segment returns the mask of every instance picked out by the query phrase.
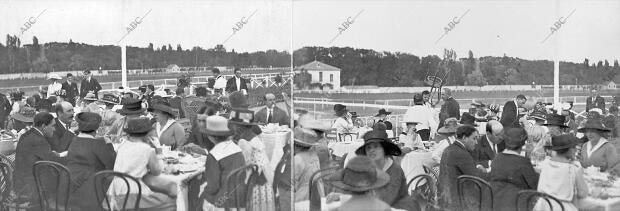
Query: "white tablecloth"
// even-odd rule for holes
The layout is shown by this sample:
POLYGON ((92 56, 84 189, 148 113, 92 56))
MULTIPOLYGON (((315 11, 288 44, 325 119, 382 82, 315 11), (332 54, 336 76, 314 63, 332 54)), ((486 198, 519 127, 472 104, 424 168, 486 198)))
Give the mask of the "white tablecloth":
POLYGON ((170 181, 174 182, 177 186, 177 194, 176 203, 177 211, 185 211, 189 210, 188 202, 188 187, 186 182, 190 179, 197 176, 202 174, 204 172, 204 168, 199 169, 201 170, 177 175, 163 174, 160 175, 161 178, 170 181))
POLYGON ((355 150, 361 146, 362 146, 364 142, 362 141, 354 141, 352 142, 334 142, 328 143, 328 148, 333 150, 333 154, 340 157, 347 153, 350 155, 355 154, 355 150))
POLYGON ((270 160, 269 166, 272 172, 275 171, 275 168, 283 155, 283 147, 290 139, 291 134, 290 130, 289 132, 264 133, 261 133, 260 137, 263 142, 265 146, 265 150, 267 155, 270 160))
POLYGON ((401 161, 401 167, 404 172, 406 177, 406 181, 408 181, 414 177, 425 173, 423 167, 426 164, 433 161, 431 152, 423 151, 413 151, 406 154, 401 161))
MULTIPOLYGON (((341 201, 332 202, 328 204, 325 199, 326 198, 321 198, 321 211, 333 211, 337 210, 344 200, 344 199, 339 200, 341 201)), ((309 200, 305 200, 305 201, 296 202, 295 205, 295 211, 309 211, 309 205, 310 201, 309 200)), ((392 208, 392 211, 401 211, 401 209, 398 209, 392 208)))
POLYGON ((586 210, 607 211, 616 211, 620 210, 620 198, 614 198, 602 199, 587 197, 587 198, 579 200, 575 203, 577 207, 581 210, 586 210))

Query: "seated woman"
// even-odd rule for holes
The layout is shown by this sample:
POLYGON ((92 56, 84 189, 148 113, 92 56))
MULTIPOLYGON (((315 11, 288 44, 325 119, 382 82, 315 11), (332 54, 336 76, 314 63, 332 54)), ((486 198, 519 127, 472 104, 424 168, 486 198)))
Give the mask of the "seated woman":
POLYGON ((589 141, 583 145, 580 155, 580 159, 581 165, 585 168, 592 166, 600 168, 600 172, 610 172, 617 175, 620 174, 620 165, 618 165, 620 158, 617 153, 616 149, 613 144, 608 141, 605 137, 605 133, 612 131, 603 125, 600 119, 588 119, 583 127, 577 130, 582 133, 584 133, 589 141))
POLYGON ((221 107, 219 103, 212 101, 206 101, 204 106, 200 107, 197 113, 196 119, 192 125, 192 129, 188 138, 186 145, 182 146, 179 150, 192 152, 206 155, 206 151, 211 150, 214 146, 213 142, 209 140, 207 135, 203 132, 206 122, 206 118, 217 114, 221 107))
POLYGON ((507 211, 516 209, 516 201, 517 193, 521 190, 533 190, 537 189, 539 176, 535 171, 529 159, 519 155, 527 137, 526 131, 521 128, 508 128, 504 134, 504 142, 507 148, 495 157, 491 165, 490 179, 489 181, 493 189, 495 210, 505 210, 507 211))
POLYGON ((152 136, 158 137, 160 144, 170 146, 172 150, 176 150, 177 147, 182 146, 186 143, 185 133, 184 128, 180 124, 175 121, 175 114, 172 107, 166 102, 161 102, 153 105, 149 110, 154 113, 156 121, 153 126, 155 134, 152 136))
POLYGON ((429 166, 431 167, 435 167, 439 166, 443 152, 447 147, 456 141, 456 132, 458 125, 458 120, 455 118, 449 118, 444 121, 444 126, 440 128, 437 132, 440 136, 445 137, 444 139, 440 139, 439 143, 435 147, 431 153, 431 156, 434 162, 429 166))
MULTIPOLYGON (((319 138, 313 130, 304 128, 295 128, 294 132, 294 145, 293 154, 294 152, 293 163, 294 166, 293 171, 292 189, 294 192, 294 202, 309 200, 309 190, 310 192, 309 182, 313 173, 320 170, 320 162, 316 152, 312 151, 312 147, 318 145, 319 138)), ((290 206, 290 198, 288 201, 284 200, 287 196, 283 195, 280 195, 280 200, 282 207, 290 206)), ((321 184, 318 191, 322 197, 323 189, 321 184)))
MULTIPOLYGON (((553 136, 551 150, 557 152, 552 157, 541 164, 541 172, 537 190, 544 193, 551 195, 560 200, 566 211, 576 211, 578 210, 574 203, 577 199, 585 198, 588 194, 588 188, 584 178, 583 169, 573 160, 576 152, 576 147, 580 142, 574 135, 569 135, 553 136)), ((539 201, 533 210, 548 210, 548 206, 544 203, 539 201)), ((555 204, 552 210, 559 210, 559 205, 555 204)))
POLYGON ((390 176, 386 173, 378 169, 370 158, 366 156, 357 156, 351 160, 347 167, 336 172, 325 179, 325 183, 344 193, 351 195, 351 198, 341 204, 341 206, 337 209, 340 211, 380 211, 391 210, 390 205, 380 199, 371 192, 376 189, 386 186, 390 180, 390 176))
MULTIPOLYGON (((151 142, 148 140, 147 135, 152 129, 151 123, 148 118, 135 118, 127 121, 126 127, 124 131, 127 135, 126 139, 120 145, 117 151, 117 155, 114 166, 114 171, 125 173, 139 180, 142 191, 142 195, 139 207, 151 210, 170 210, 175 208, 175 202, 174 198, 177 190, 171 190, 173 185, 151 179, 150 177, 156 177, 162 173, 163 163, 151 142), (154 190, 167 190, 165 194, 154 190)), ((122 198, 118 198, 125 194, 126 188, 125 182, 121 178, 116 178, 111 184, 108 190, 108 194, 110 198, 117 199, 113 205, 122 206, 122 198)), ((132 186, 130 194, 137 194, 137 187, 133 187, 136 184, 130 183, 132 186)), ((135 198, 130 196, 127 203, 133 205, 135 198)))
POLYGON ((73 210, 93 210, 100 209, 94 194, 93 175, 100 171, 113 169, 116 157, 116 153, 109 139, 105 140, 101 138, 95 138, 96 132, 101 123, 102 119, 99 114, 88 112, 81 112, 75 118, 78 123, 79 134, 71 143, 68 149, 67 162, 67 167, 71 173, 72 185, 72 191, 70 200, 70 204, 74 206, 73 210))
MULTIPOLYGON (((207 157, 205 165, 205 171, 203 174, 203 179, 206 184, 200 197, 203 201, 203 211, 218 210, 223 210, 226 208, 231 208, 236 207, 235 201, 230 196, 231 193, 227 192, 225 185, 227 180, 227 176, 236 169, 241 168, 245 166, 245 162, 241 148, 228 138, 234 134, 228 127, 228 120, 220 116, 211 116, 206 118, 206 127, 204 130, 208 137, 215 145, 207 157)), ((245 192, 245 188, 241 187, 235 191, 245 192)), ((246 204, 243 200, 240 204, 246 204)))

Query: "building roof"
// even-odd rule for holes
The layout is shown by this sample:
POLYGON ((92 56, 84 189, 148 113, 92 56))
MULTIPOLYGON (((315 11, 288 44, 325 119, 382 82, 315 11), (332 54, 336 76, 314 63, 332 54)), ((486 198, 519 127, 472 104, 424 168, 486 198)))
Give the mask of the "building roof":
POLYGON ((315 61, 309 63, 304 65, 299 66, 296 68, 294 69, 299 70, 304 69, 308 71, 341 71, 341 69, 321 62, 315 60, 315 61))

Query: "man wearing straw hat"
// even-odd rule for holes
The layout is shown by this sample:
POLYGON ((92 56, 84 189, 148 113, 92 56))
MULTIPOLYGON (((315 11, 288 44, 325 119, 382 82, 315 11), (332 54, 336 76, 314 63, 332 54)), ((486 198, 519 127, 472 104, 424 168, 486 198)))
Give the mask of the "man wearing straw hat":
POLYGON ((54 96, 61 90, 62 90, 62 85, 60 82, 61 79, 62 81, 62 77, 55 73, 50 73, 48 76, 48 81, 49 79, 52 83, 49 85, 48 86, 47 98, 54 96))

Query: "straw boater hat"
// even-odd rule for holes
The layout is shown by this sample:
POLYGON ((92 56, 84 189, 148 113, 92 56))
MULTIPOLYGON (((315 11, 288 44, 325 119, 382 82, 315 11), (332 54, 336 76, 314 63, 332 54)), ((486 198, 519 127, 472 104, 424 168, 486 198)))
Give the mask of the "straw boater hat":
POLYGON ((388 155, 396 156, 400 156, 402 153, 401 149, 395 144, 393 142, 389 141, 387 137, 387 133, 380 131, 373 130, 366 133, 363 138, 364 138, 364 144, 354 152, 358 155, 366 155, 365 147, 369 144, 374 143, 380 143, 383 148, 384 152, 388 155))
POLYGON ((84 98, 83 100, 86 101, 96 101, 98 100, 94 93, 88 93, 84 98))
POLYGON ((589 129, 594 129, 603 132, 610 132, 611 130, 604 125, 600 119, 590 118, 591 119, 587 119, 583 126, 578 129, 578 132, 585 133, 586 130, 589 129))
POLYGON ((47 79, 50 80, 62 80, 62 76, 61 78, 58 74, 54 73, 51 73, 49 74, 47 79))
POLYGON ((444 122, 444 126, 439 129, 438 129, 437 133, 446 135, 450 135, 456 133, 456 131, 459 125, 458 124, 458 120, 455 118, 447 118, 444 122))
POLYGON ((146 110, 141 106, 141 102, 139 99, 131 98, 124 98, 122 104, 123 105, 122 109, 117 110, 117 112, 123 115, 138 114, 142 113, 146 110))
POLYGON ((319 138, 317 134, 313 130, 305 128, 298 127, 296 128, 295 128, 293 132, 294 134, 294 140, 295 144, 297 144, 301 146, 310 147, 317 145, 318 145, 319 138))
POLYGON ((131 135, 145 135, 150 131, 152 130, 152 123, 150 119, 146 118, 134 118, 136 119, 131 119, 127 120, 126 128, 123 129, 124 132, 131 135))
POLYGON ((205 134, 213 136, 229 136, 233 135, 233 132, 229 129, 228 124, 228 120, 225 118, 220 116, 214 115, 216 116, 210 116, 206 118, 206 129, 204 130, 205 134))
POLYGON ((371 159, 365 156, 356 156, 349 161, 345 168, 337 171, 333 174, 327 177, 325 180, 327 184, 346 193, 365 192, 383 187, 389 183, 390 179, 389 175, 383 171, 377 169, 371 159))
POLYGON ((152 107, 148 109, 149 112, 160 111, 169 115, 173 118, 177 117, 176 116, 176 112, 174 112, 174 108, 171 107, 169 103, 165 102, 161 102, 154 104, 152 107))
POLYGON ((111 104, 118 105, 120 102, 119 98, 113 94, 106 94, 98 101, 105 103, 111 104))
POLYGON ((98 129, 102 120, 102 118, 99 114, 90 112, 82 112, 76 115, 76 121, 78 124, 78 130, 82 132, 90 132, 94 131, 98 129))
POLYGON ((27 107, 22 107, 19 112, 12 115, 12 118, 19 121, 28 123, 32 123, 36 114, 36 110, 35 108, 27 107))
POLYGON ((581 143, 578 139, 578 138, 571 134, 565 134, 567 135, 553 136, 551 142, 552 146, 550 148, 555 151, 556 150, 567 149, 575 146, 581 143))
POLYGON ((551 114, 547 115, 547 122, 544 124, 542 125, 547 126, 558 126, 562 128, 568 128, 568 127, 565 122, 566 122, 565 116, 556 114, 551 114))

